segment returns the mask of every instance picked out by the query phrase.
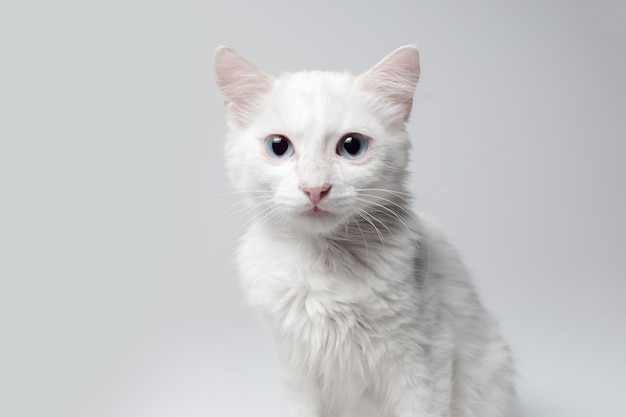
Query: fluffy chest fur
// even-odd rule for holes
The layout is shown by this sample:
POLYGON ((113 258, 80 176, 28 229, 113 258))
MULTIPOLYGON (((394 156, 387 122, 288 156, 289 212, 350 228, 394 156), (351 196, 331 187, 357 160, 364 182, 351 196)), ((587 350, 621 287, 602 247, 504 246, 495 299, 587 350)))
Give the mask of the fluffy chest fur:
POLYGON ((366 240, 349 242, 322 238, 288 239, 261 226, 251 228, 242 240, 239 256, 240 273, 249 302, 261 313, 273 330, 275 337, 291 361, 299 362, 312 369, 340 369, 346 373, 369 374, 379 361, 382 352, 389 354, 393 352, 392 346, 403 326, 414 325, 414 317, 419 310, 420 290, 416 275, 415 250, 411 244, 385 246, 371 241, 366 250, 366 240))

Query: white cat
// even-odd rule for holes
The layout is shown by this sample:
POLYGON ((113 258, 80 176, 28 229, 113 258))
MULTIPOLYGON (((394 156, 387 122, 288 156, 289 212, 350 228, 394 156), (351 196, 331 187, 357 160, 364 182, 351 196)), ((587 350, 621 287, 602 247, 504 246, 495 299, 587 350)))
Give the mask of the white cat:
POLYGON ((233 183, 253 204, 255 214, 239 248, 238 263, 247 300, 270 326, 284 369, 291 413, 295 417, 509 417, 514 402, 513 367, 510 353, 493 320, 481 304, 457 253, 434 227, 413 214, 405 182, 410 143, 405 127, 419 75, 419 57, 414 46, 400 47, 367 72, 356 77, 348 73, 300 72, 272 78, 225 46, 216 50, 216 80, 224 98, 229 133, 226 145, 226 162, 233 183))

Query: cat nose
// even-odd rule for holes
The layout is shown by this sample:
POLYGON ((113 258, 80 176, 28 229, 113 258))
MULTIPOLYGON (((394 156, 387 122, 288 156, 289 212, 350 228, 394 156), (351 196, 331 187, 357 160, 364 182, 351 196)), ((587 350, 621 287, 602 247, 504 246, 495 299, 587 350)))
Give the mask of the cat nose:
POLYGON ((324 185, 320 187, 307 187, 301 188, 302 190, 315 205, 328 194, 331 188, 331 185, 324 185))

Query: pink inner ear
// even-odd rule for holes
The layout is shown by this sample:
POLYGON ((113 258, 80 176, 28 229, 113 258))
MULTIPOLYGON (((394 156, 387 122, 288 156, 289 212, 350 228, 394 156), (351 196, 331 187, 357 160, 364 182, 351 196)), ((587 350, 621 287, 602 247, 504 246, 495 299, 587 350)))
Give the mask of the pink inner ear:
POLYGON ((371 71, 377 82, 385 82, 385 80, 400 80, 409 84, 417 85, 420 69, 417 51, 412 48, 406 48, 398 50, 391 54, 376 65, 371 71))
POLYGON ((233 50, 229 48, 221 48, 216 51, 216 69, 217 83, 226 101, 231 102, 237 102, 267 91, 272 87, 271 78, 262 71, 239 55, 233 50))
POLYGON ((273 84, 273 79, 268 75, 246 60, 230 48, 222 47, 216 51, 215 58, 215 67, 217 82, 219 88, 227 104, 227 111, 231 113, 240 123, 250 116, 250 112, 261 98, 265 94, 270 90, 273 84))
POLYGON ((386 103, 397 107, 396 112, 405 122, 410 113, 414 91, 418 81, 420 71, 418 51, 414 47, 408 46, 397 49, 386 57, 366 73, 362 75, 362 84, 364 89, 374 92, 380 96, 386 103))

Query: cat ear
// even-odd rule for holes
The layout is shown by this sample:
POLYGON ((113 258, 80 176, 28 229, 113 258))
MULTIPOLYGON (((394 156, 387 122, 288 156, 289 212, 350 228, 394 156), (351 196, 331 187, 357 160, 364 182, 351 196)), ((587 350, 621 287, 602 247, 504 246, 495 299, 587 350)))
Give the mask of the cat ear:
POLYGON ((413 95, 420 75, 419 55, 417 50, 412 44, 396 49, 368 71, 359 77, 362 88, 379 96, 390 115, 395 121, 403 123, 407 121, 411 111, 413 100, 413 95))
POLYGON ((270 76, 239 55, 229 47, 222 46, 215 49, 215 69, 217 84, 225 101, 226 112, 228 121, 240 126, 245 126, 257 111, 259 103, 264 95, 269 92, 275 80, 270 76))

